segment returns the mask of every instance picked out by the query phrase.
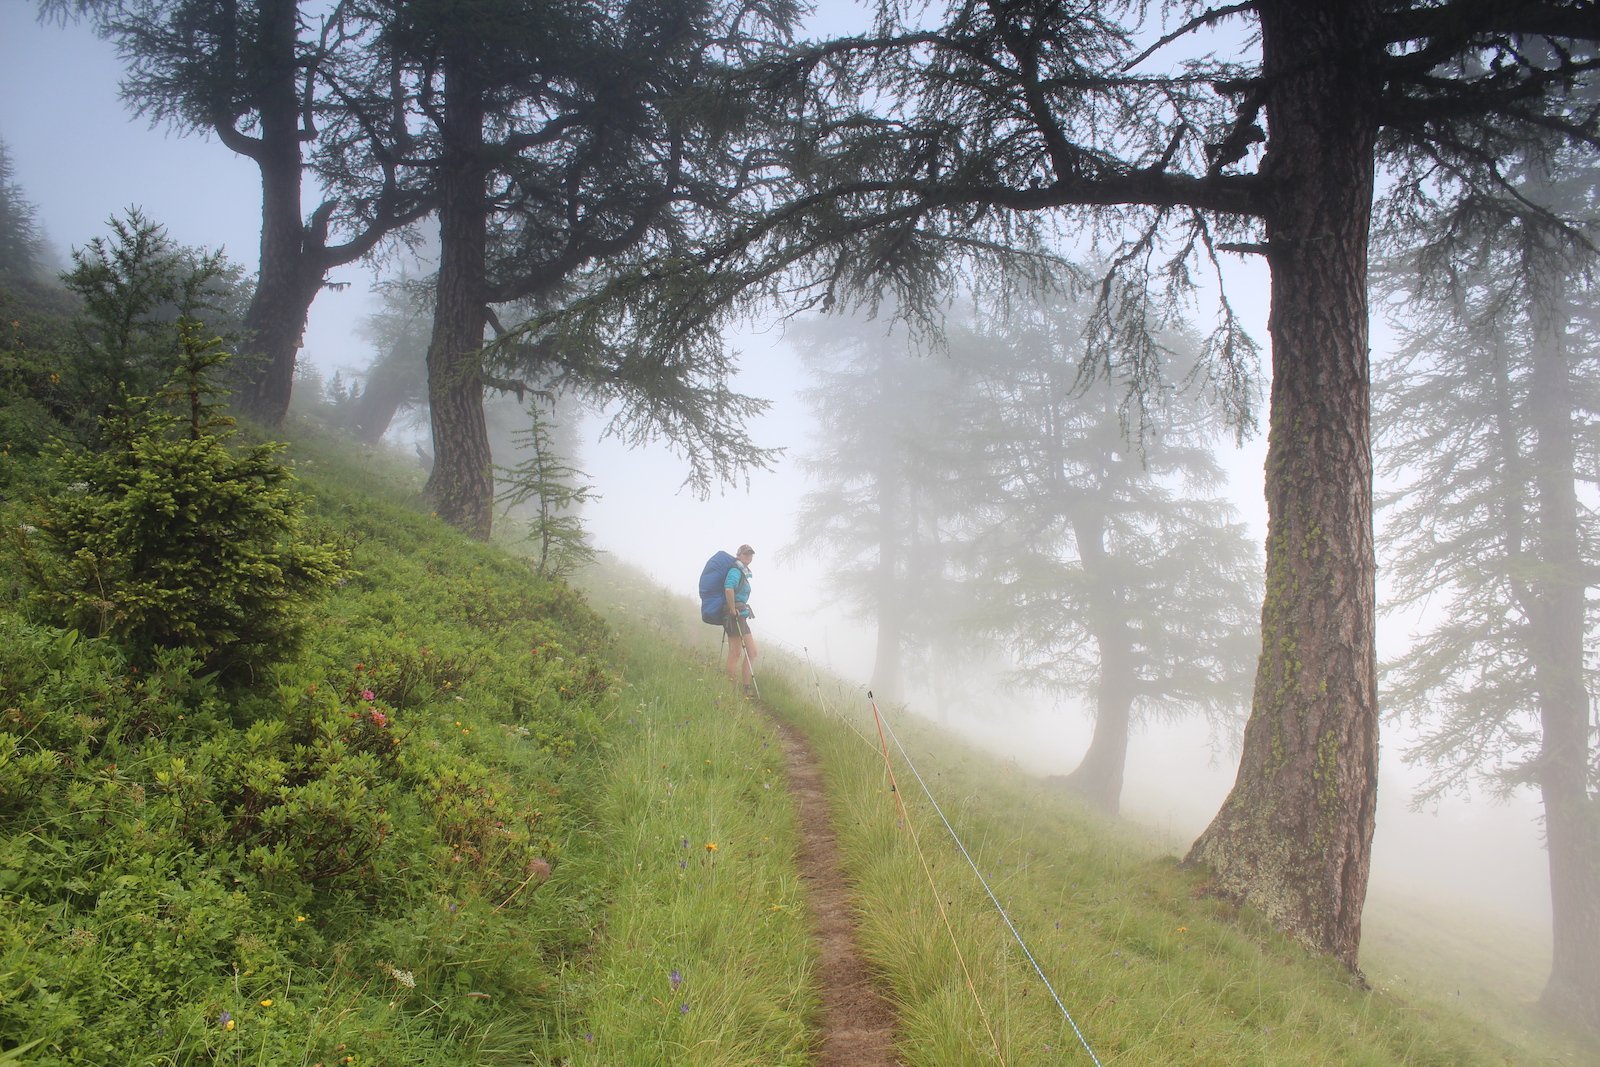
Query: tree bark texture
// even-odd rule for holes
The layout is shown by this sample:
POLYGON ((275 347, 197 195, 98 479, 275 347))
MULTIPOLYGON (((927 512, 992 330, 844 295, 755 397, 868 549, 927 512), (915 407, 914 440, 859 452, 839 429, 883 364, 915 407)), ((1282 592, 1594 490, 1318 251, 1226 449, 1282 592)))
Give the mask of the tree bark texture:
POLYGON ((257 286, 245 316, 245 331, 249 347, 248 386, 241 395, 243 407, 254 418, 270 426, 281 423, 289 408, 297 359, 311 306, 323 283, 321 267, 309 264, 304 246, 305 231, 300 215, 301 163, 297 148, 289 158, 277 158, 279 153, 264 153, 261 163, 263 194, 263 221, 257 286))
POLYGON ((1536 776, 1543 800, 1551 890, 1553 947, 1552 968, 1542 999, 1548 1008, 1600 1030, 1600 802, 1589 794, 1588 768, 1592 740, 1584 668, 1585 578, 1580 545, 1572 393, 1564 341, 1565 301, 1547 290, 1534 315, 1534 351, 1529 400, 1534 428, 1533 468, 1540 560, 1532 572, 1524 607, 1528 617, 1542 738, 1536 776))
POLYGON ((435 460, 425 491, 439 517, 471 536, 486 541, 491 533, 494 490, 491 455, 484 412, 481 358, 486 322, 486 173, 484 159, 484 108, 480 95, 447 65, 442 136, 444 144, 440 180, 440 262, 437 284, 434 325, 427 356, 428 389, 435 460))
POLYGON ((262 226, 257 287, 245 316, 248 351, 247 386, 241 391, 240 404, 250 415, 271 426, 280 423, 288 410, 297 355, 312 302, 323 284, 321 262, 309 263, 301 201, 302 187, 301 133, 296 77, 297 5, 293 0, 279 0, 261 5, 260 31, 277 63, 270 86, 260 95, 260 138, 250 143, 249 153, 260 169, 262 184, 262 226))
POLYGON ((1269 522, 1261 655, 1237 779, 1217 816, 1192 847, 1185 862, 1205 864, 1219 894, 1252 905, 1289 936, 1356 968, 1374 822, 1378 749, 1375 649, 1367 273, 1376 127, 1368 102, 1378 80, 1364 67, 1363 46, 1373 22, 1372 2, 1273 0, 1260 4, 1269 139, 1263 170, 1272 190, 1265 220, 1273 296, 1269 323, 1273 372, 1266 484, 1269 522))

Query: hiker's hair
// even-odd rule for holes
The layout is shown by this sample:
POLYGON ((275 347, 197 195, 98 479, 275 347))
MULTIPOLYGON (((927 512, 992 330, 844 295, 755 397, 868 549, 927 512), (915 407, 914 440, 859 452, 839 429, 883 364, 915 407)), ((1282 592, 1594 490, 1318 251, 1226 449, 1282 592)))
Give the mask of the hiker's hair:
POLYGON ((755 550, 748 544, 742 544, 737 551, 736 555, 750 554, 753 555, 755 550))

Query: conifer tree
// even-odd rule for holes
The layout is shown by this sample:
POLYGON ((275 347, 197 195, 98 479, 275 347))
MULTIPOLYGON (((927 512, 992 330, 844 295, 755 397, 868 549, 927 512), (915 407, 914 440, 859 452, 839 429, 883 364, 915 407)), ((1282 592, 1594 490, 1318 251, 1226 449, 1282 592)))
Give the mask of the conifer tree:
POLYGON ((14 179, 15 169, 8 146, 0 139, 0 280, 34 279, 43 269, 44 238, 38 223, 35 206, 26 199, 26 193, 14 179))
MULTIPOLYGON (((747 440, 741 423, 761 406, 726 389, 731 357, 719 344, 641 359, 627 345, 571 335, 486 349, 486 337, 516 305, 552 306, 615 268, 617 260, 667 249, 761 174, 765 115, 747 100, 717 89, 719 73, 749 63, 794 17, 787 2, 739 4, 713 0, 592 0, 565 6, 530 0, 494 0, 466 5, 440 0, 395 4, 374 0, 362 7, 387 26, 382 43, 406 72, 417 139, 411 153, 438 199, 440 259, 428 361, 429 406, 435 459, 427 490, 440 515, 472 535, 486 537, 492 525, 492 464, 483 412, 484 388, 495 384, 518 390, 552 381, 618 410, 612 431, 633 442, 664 438, 686 455, 698 490, 771 458, 747 440)), ((381 100, 389 87, 375 83, 368 94, 381 100)))
MULTIPOLYGON (((1132 726, 1205 714, 1214 738, 1235 745, 1244 720, 1259 634, 1254 616, 1260 593, 1260 557, 1228 503, 1217 494, 1225 479, 1214 452, 1221 427, 1195 392, 1170 389, 1147 403, 1138 435, 1127 433, 1128 399, 1103 378, 1081 377, 1077 363, 1087 308, 1074 300, 1060 298, 1012 308, 1011 314, 950 331, 951 358, 968 363, 977 395, 971 420, 956 430, 957 453, 980 465, 981 476, 965 475, 985 492, 966 524, 972 544, 966 576, 971 597, 1016 658, 1028 685, 1083 700, 1094 721, 1089 750, 1063 782, 1106 811, 1118 812, 1132 726)), ((1164 337, 1177 377, 1195 360, 1195 346, 1179 336, 1164 337)))
POLYGON ((135 113, 182 130, 214 134, 224 146, 254 162, 262 182, 260 257, 254 294, 245 318, 247 333, 238 399, 243 410, 272 425, 288 411, 297 355, 310 307, 333 268, 365 257, 389 233, 423 216, 430 205, 425 195, 414 195, 402 167, 405 130, 348 105, 353 82, 374 80, 367 66, 386 57, 372 46, 373 25, 356 17, 349 3, 320 4, 302 0, 38 0, 42 11, 64 17, 81 16, 116 47, 126 63, 121 95, 135 113), (306 211, 307 146, 337 156, 360 148, 376 165, 306 211))
MULTIPOLYGON (((1535 787, 1543 804, 1553 923, 1552 969, 1543 1000, 1562 1013, 1600 1025, 1600 736, 1591 714, 1600 684, 1593 648, 1600 623, 1600 524, 1583 499, 1593 492, 1600 463, 1600 290, 1592 247, 1505 200, 1485 200, 1432 230, 1422 254, 1399 261, 1385 280, 1404 296, 1406 348, 1386 365, 1375 416, 1383 468, 1398 487, 1384 503, 1394 608, 1425 608, 1421 633, 1387 671, 1386 705, 1421 731, 1407 757, 1431 770, 1420 799, 1483 783, 1499 795, 1535 787)), ((1590 218, 1600 173, 1590 158, 1567 152, 1551 161, 1525 157, 1505 164, 1519 194, 1590 218)))
POLYGON ((232 445, 233 422, 216 403, 215 371, 226 358, 219 341, 199 321, 184 315, 178 322, 179 351, 173 378, 156 396, 134 397, 103 420, 101 447, 88 451, 65 450, 59 459, 58 486, 38 507, 36 541, 25 543, 21 556, 33 600, 64 625, 119 640, 146 666, 163 650, 186 649, 230 683, 245 683, 292 652, 306 624, 308 604, 334 583, 347 567, 343 550, 317 539, 307 527, 292 473, 281 460, 281 444, 232 445))
POLYGON ((906 673, 920 659, 945 680, 962 660, 982 659, 974 629, 961 627, 961 595, 952 573, 966 457, 961 454, 959 427, 972 413, 966 409, 968 368, 949 359, 919 354, 910 334, 887 314, 880 318, 815 318, 796 324, 790 333, 811 372, 813 383, 802 392, 817 419, 816 441, 802 461, 815 487, 803 497, 790 553, 817 551, 830 557, 828 593, 875 627, 875 656, 869 684, 876 696, 894 701, 907 697, 906 673))
POLYGON ((61 276, 66 287, 83 301, 77 324, 78 350, 65 369, 65 386, 77 399, 76 421, 89 426, 126 395, 150 395, 165 381, 174 362, 182 357, 184 342, 179 325, 184 319, 200 322, 218 338, 236 339, 244 302, 242 273, 221 254, 180 247, 168 235, 165 227, 132 208, 124 216, 108 219, 109 236, 92 238, 84 247, 71 251, 72 269, 61 276))
POLYGON ((543 578, 555 580, 594 560, 596 554, 586 539, 580 512, 583 503, 595 497, 591 487, 583 481, 586 475, 558 454, 555 432, 540 411, 540 403, 537 399, 527 407, 528 428, 515 434, 513 442, 523 458, 514 466, 501 471, 502 489, 499 499, 509 512, 522 507, 526 512, 527 541, 533 546, 532 562, 536 573, 543 578))
MULTIPOLYGON (((1516 148, 1600 140, 1600 115, 1578 90, 1596 70, 1600 23, 1593 0, 1545 0, 1509 5, 1463 0, 1252 0, 1224 6, 1160 5, 1176 22, 1160 36, 1140 31, 1156 4, 1102 0, 1067 6, 1044 0, 953 0, 941 12, 884 2, 873 33, 804 47, 760 82, 805 96, 804 120, 779 152, 796 185, 736 204, 720 234, 640 272, 669 286, 616 285, 588 316, 611 325, 644 320, 660 347, 688 343, 755 300, 830 306, 889 285, 909 312, 935 320, 955 263, 966 260, 985 282, 1066 273, 1053 244, 1095 234, 1119 247, 1100 283, 1101 312, 1085 353, 1149 394, 1161 376, 1163 353, 1154 339, 1173 297, 1183 299, 1231 253, 1263 255, 1271 270, 1271 388, 1266 485, 1269 519, 1261 653, 1238 777, 1221 810, 1187 855, 1208 870, 1217 894, 1257 906, 1280 930, 1356 968, 1375 817, 1378 749, 1367 275, 1379 167, 1385 174, 1382 235, 1402 241, 1445 204, 1507 185, 1497 161, 1516 148)), ((1208 385, 1244 427, 1253 352, 1225 295, 1207 345, 1208 385)))

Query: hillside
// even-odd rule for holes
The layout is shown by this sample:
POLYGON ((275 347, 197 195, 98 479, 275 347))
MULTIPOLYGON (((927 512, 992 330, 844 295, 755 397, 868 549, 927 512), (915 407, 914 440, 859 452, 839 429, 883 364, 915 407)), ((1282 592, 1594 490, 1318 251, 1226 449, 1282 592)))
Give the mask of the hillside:
MULTIPOLYGON (((312 531, 349 554, 349 576, 312 606, 300 651, 232 689, 177 653, 142 671, 112 642, 47 626, 7 599, 0 622, 0 1063, 513 1064, 802 1064, 828 1059, 831 990, 813 923, 815 882, 800 866, 815 829, 795 806, 785 732, 804 738, 825 789, 855 945, 891 1018, 895 1054, 903 1063, 1354 1064, 1592 1063, 1595 1051, 1544 1032, 1515 1001, 1489 1014, 1442 1003, 1450 988, 1418 974, 1402 989, 1368 989, 1204 894, 1204 882, 1128 825, 1104 822, 1003 763, 962 749, 899 709, 884 709, 882 740, 864 696, 793 663, 764 663, 759 704, 727 693, 691 605, 610 565, 590 575, 586 595, 537 581, 510 552, 474 544, 414 509, 415 486, 383 457, 304 433, 290 451, 312 531)), ((1415 919, 1406 929, 1445 974, 1457 959, 1415 919)), ((25 494, 8 494, 8 526, 24 521, 25 494)), ((14 461, 10 485, 33 482, 14 461)))
MULTIPOLYGON (((1554 1031, 1533 1009, 1537 953, 1439 909, 1400 911, 1394 902, 1375 902, 1372 988, 1280 938, 1258 919, 1206 897, 1203 873, 1178 870, 1170 845, 1126 822, 1107 821, 1003 760, 976 752, 901 708, 874 709, 865 691, 814 675, 806 664, 778 659, 762 675, 763 712, 805 733, 822 764, 859 919, 860 942, 897 1013, 897 1052, 910 1063, 1341 1064, 1589 1063, 1597 1056, 1594 1043, 1554 1031)), ((624 631, 643 628, 664 640, 710 643, 666 593, 621 613, 624 631)), ((626 600, 624 583, 606 589, 597 601, 626 600)))

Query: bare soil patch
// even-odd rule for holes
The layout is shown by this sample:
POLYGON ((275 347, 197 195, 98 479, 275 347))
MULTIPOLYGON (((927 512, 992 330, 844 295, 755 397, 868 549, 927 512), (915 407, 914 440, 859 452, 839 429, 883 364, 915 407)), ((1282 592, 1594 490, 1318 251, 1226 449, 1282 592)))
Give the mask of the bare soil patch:
POLYGON ((829 814, 821 768, 803 732, 772 716, 784 742, 790 790, 796 804, 801 835, 798 863, 819 950, 817 977, 823 1004, 821 1046, 816 1063, 823 1067, 893 1067, 898 1064, 893 1045, 895 1016, 887 1000, 880 994, 857 943, 849 888, 842 871, 838 843, 829 814))

